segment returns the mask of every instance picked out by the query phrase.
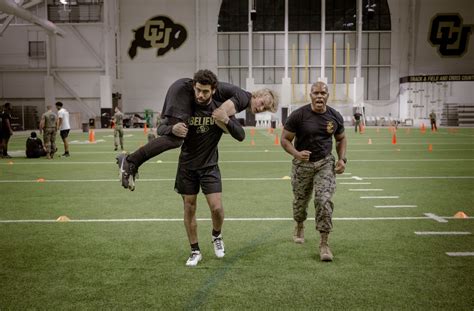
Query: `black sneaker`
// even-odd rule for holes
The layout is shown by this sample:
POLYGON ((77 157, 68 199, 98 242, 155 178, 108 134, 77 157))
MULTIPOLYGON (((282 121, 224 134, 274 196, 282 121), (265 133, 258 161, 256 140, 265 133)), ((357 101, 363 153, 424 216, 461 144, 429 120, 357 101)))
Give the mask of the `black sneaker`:
POLYGON ((69 152, 62 154, 61 157, 70 157, 70 156, 69 152))
POLYGON ((8 154, 1 156, 6 159, 10 159, 13 158, 9 155, 8 154))
POLYGON ((121 184, 125 189, 129 189, 130 191, 134 191, 135 189, 135 179, 137 174, 137 170, 135 165, 127 160, 128 153, 127 155, 123 153, 116 156, 117 163, 119 167, 119 179, 121 183, 121 184))

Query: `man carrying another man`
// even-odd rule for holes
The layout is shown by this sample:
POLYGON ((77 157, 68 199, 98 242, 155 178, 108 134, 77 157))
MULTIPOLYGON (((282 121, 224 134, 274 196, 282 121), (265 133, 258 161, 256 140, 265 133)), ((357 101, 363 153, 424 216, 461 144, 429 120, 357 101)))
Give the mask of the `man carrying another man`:
MULTIPOLYGON (((254 113, 269 111, 276 112, 278 105, 277 97, 271 90, 267 89, 259 90, 252 93, 248 92, 228 83, 219 82, 212 95, 212 99, 223 103, 213 114, 218 114, 220 110, 224 110, 228 117, 248 108, 254 113)), ((124 188, 133 191, 135 188, 135 177, 141 164, 153 157, 160 154, 164 151, 180 147, 183 142, 183 136, 179 136, 171 131, 160 133, 161 136, 154 139, 145 145, 129 155, 122 154, 117 156, 117 160, 121 173, 121 183, 124 188)), ((169 87, 165 100, 161 116, 165 119, 168 118, 168 122, 181 123, 186 124, 193 113, 195 102, 195 98, 193 86, 194 82, 193 79, 184 78, 176 81, 169 87)))

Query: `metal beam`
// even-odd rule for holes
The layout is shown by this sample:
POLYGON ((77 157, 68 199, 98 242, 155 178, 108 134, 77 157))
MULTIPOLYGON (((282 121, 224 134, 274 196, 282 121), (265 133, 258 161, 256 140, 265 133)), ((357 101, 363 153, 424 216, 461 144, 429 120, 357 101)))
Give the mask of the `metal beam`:
MULTIPOLYGON (((32 7, 40 4, 44 2, 44 0, 34 0, 29 2, 24 5, 23 4, 24 1, 22 1, 16 4, 18 5, 25 9, 28 9, 32 7)), ((0 14, 0 20, 1 20, 11 15, 5 14, 0 14)))
POLYGON ((52 72, 52 76, 54 77, 56 81, 62 85, 70 95, 74 97, 79 103, 80 104, 88 110, 90 114, 89 117, 91 116, 95 116, 95 112, 85 103, 83 101, 77 93, 60 77, 59 76, 56 72, 52 72))
POLYGON ((3 34, 3 33, 7 28, 11 22, 13 20, 14 16, 10 16, 12 15, 8 16, 6 20, 4 22, 0 28, 0 38, 3 34))
POLYGON ((1 11, 7 14, 16 16, 39 26, 51 33, 57 35, 64 36, 65 32, 58 27, 53 23, 48 20, 40 18, 29 11, 19 6, 14 2, 10 0, 0 0, 0 11, 1 11))

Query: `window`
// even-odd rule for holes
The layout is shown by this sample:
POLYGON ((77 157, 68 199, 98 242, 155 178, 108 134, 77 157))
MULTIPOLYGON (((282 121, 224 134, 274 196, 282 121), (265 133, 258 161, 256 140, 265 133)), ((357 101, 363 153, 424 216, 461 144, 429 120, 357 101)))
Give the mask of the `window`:
POLYGON ((68 1, 68 4, 63 4, 58 0, 48 0, 48 19, 53 22, 58 23, 77 23, 102 22, 103 0, 72 0, 68 1))
POLYGON ((37 58, 35 59, 42 58, 46 58, 46 46, 45 41, 29 41, 29 47, 28 56, 31 58, 37 58))
MULTIPOLYGON (((288 54, 289 74, 293 82, 299 84, 310 83, 320 78, 321 66, 321 52, 325 52, 325 75, 330 83, 344 84, 348 83, 352 84, 356 73, 356 45, 357 41, 356 26, 356 0, 326 0, 326 34, 325 51, 321 51, 321 0, 289 0, 289 23, 288 54)), ((391 28, 390 13, 387 0, 363 0, 362 75, 365 79, 365 100, 380 100, 389 99, 390 93, 391 41, 391 28), (374 10, 369 14, 369 8, 374 10)), ((257 16, 253 24, 253 76, 256 84, 280 84, 284 73, 284 0, 255 0, 257 16)), ((248 74, 248 0, 222 0, 219 18, 218 33, 218 69, 219 79, 244 87, 248 74)))

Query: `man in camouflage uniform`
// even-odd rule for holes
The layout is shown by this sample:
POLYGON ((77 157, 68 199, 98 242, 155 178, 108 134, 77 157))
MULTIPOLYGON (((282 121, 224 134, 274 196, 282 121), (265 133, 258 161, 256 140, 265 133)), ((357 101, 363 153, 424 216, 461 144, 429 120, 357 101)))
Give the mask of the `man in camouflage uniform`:
POLYGON ((115 113, 113 117, 114 125, 114 147, 115 145, 114 151, 117 151, 118 147, 119 142, 122 150, 124 149, 123 146, 123 134, 124 136, 123 127, 123 122, 124 116, 122 112, 120 111, 118 107, 115 108, 115 113))
POLYGON ((331 200, 336 188, 336 174, 342 174, 345 169, 346 160, 345 156, 347 143, 344 131, 343 119, 339 112, 326 105, 329 96, 327 84, 318 81, 311 86, 311 103, 304 106, 291 113, 285 124, 281 137, 281 144, 285 151, 294 157, 292 164, 292 185, 294 197, 293 204, 293 215, 295 222, 295 232, 293 238, 295 243, 304 243, 304 222, 307 217, 307 206, 314 190, 314 203, 316 211, 316 230, 320 232, 321 239, 319 247, 321 261, 333 261, 333 255, 328 244, 328 236, 332 229, 332 217, 334 205, 331 200), (337 163, 332 153, 333 135, 336 141, 337 163), (295 138, 295 144, 292 143, 295 138))
POLYGON ((46 155, 48 159, 52 159, 56 150, 55 142, 57 130, 57 116, 52 110, 52 105, 47 105, 47 111, 42 115, 40 123, 40 131, 43 131, 43 137, 44 145, 46 149, 46 155))

